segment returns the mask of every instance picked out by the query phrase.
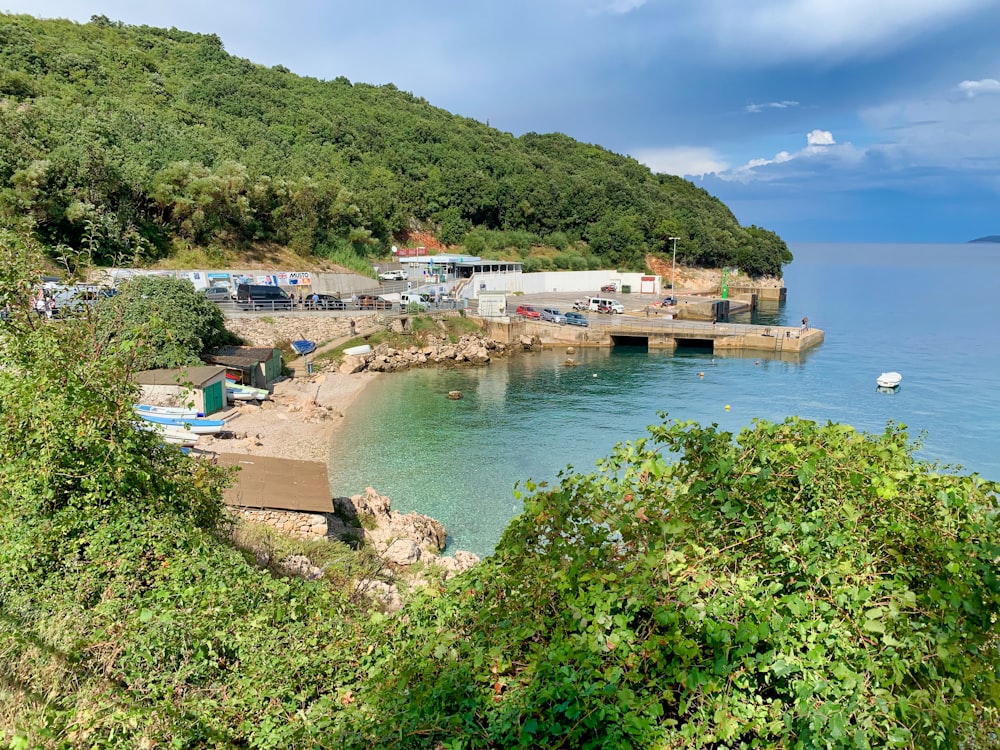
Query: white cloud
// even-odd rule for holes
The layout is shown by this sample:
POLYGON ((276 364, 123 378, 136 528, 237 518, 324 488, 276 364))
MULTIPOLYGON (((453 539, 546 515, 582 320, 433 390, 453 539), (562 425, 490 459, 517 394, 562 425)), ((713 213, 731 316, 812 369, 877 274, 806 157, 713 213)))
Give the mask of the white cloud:
POLYGON ((977 81, 969 80, 965 80, 959 83, 956 88, 970 98, 982 94, 993 94, 1000 93, 1000 80, 994 79, 982 79, 977 81))
POLYGON ((759 113, 766 109, 784 109, 799 106, 799 102, 787 100, 785 101, 780 101, 764 103, 755 103, 747 105, 745 109, 748 113, 759 113))
POLYGON ((599 10, 613 14, 620 15, 628 13, 645 5, 648 0, 608 0, 599 4, 599 10))
POLYGON ((807 146, 825 146, 834 145, 835 143, 834 137, 830 131, 824 131, 816 129, 807 134, 807 146))
POLYGON ((713 39, 719 49, 742 59, 749 55, 761 62, 793 59, 844 58, 859 55, 876 57, 926 32, 933 31, 978 11, 996 5, 996 0, 886 0, 746 0, 736 3, 731 0, 702 0, 684 21, 686 30, 698 37, 713 39))
POLYGON ((681 176, 703 175, 728 170, 728 165, 713 148, 681 146, 680 147, 645 149, 636 150, 632 155, 635 159, 649 167, 653 172, 681 176))

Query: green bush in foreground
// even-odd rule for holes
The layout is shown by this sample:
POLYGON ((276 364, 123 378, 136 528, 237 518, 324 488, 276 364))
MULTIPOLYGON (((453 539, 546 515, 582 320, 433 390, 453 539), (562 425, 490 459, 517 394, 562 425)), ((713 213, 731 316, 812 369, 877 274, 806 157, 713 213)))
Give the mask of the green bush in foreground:
POLYGON ((557 489, 535 489, 492 557, 473 571, 447 597, 429 600, 388 624, 396 655, 383 661, 363 698, 396 721, 369 727, 377 747, 440 747, 766 748, 972 747, 997 700, 998 537, 995 518, 996 485, 917 461, 901 427, 870 437, 845 426, 791 419, 782 424, 759 422, 737 436, 687 423, 651 427, 652 437, 619 447, 594 476, 566 476, 557 489), (674 464, 662 452, 681 454, 674 464))

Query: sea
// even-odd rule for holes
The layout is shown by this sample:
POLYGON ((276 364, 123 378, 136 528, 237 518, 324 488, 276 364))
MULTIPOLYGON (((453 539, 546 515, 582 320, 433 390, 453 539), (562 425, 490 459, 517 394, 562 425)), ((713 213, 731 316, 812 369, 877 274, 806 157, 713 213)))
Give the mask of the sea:
POLYGON ((779 421, 794 415, 821 422, 840 422, 878 434, 890 423, 905 425, 920 458, 1000 482, 1000 244, 797 244, 790 245, 795 260, 785 268, 786 302, 732 320, 770 325, 797 325, 803 317, 825 332, 825 342, 806 354, 775 359, 756 353, 733 356, 713 355, 710 350, 649 351, 644 347, 617 347, 612 350, 578 350, 573 356, 581 365, 567 368, 564 349, 520 355, 475 369, 416 369, 378 378, 356 399, 331 445, 329 476, 334 495, 355 495, 369 485, 391 499, 394 510, 423 513, 441 521, 449 532, 448 548, 490 555, 509 521, 522 510, 514 491, 529 482, 556 484, 562 471, 589 472, 617 443, 645 436, 647 426, 669 420, 693 420, 735 433, 757 419, 779 421), (884 371, 899 371, 903 377, 901 388, 891 393, 877 391, 875 378, 884 371), (462 390, 462 400, 448 400, 451 390, 462 390))

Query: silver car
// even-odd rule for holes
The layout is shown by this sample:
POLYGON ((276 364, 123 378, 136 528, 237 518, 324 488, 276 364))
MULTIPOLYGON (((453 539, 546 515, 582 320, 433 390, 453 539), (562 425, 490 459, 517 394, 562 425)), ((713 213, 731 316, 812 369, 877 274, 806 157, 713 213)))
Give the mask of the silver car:
POLYGON ((541 320, 555 323, 564 324, 566 323, 566 318, 557 308, 543 308, 540 312, 541 320))

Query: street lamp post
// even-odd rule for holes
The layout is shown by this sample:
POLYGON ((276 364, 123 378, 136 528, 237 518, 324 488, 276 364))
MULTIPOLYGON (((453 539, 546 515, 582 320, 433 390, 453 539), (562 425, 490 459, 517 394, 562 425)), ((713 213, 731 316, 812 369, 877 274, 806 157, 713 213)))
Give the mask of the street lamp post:
POLYGON ((672 278, 671 281, 671 296, 674 300, 674 304, 677 304, 676 277, 676 243, 679 238, 677 237, 667 237, 673 244, 672 278))

